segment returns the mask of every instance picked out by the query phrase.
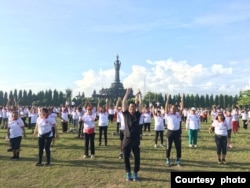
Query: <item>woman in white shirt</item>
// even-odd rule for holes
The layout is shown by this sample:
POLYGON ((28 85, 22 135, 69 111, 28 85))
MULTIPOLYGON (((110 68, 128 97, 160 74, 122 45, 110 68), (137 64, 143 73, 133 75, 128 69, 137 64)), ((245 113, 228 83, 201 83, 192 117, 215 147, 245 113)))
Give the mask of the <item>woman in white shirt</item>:
POLYGON ((14 111, 13 113, 12 111, 12 117, 8 124, 8 134, 9 136, 12 149, 13 155, 11 158, 13 160, 18 160, 19 158, 20 147, 23 133, 25 138, 26 136, 25 134, 24 123, 22 119, 18 117, 18 111, 14 111))
POLYGON ((163 142, 164 126, 164 114, 161 114, 161 111, 156 109, 156 112, 155 109, 153 109, 154 121, 155 138, 155 144, 154 146, 156 149, 157 145, 158 138, 160 135, 160 139, 161 145, 159 146, 163 147, 163 142))
POLYGON ((95 156, 95 145, 94 141, 95 137, 95 125, 96 115, 93 111, 92 105, 90 104, 88 104, 85 106, 86 112, 82 117, 83 125, 83 131, 85 136, 84 143, 85 144, 84 151, 84 156, 82 157, 87 158, 89 155, 89 144, 90 146, 91 154, 91 158, 94 158, 95 156))
POLYGON ((216 120, 213 122, 210 128, 214 127, 215 139, 215 141, 217 148, 218 164, 226 164, 226 160, 227 148, 228 130, 228 125, 226 120, 225 122, 225 118, 223 114, 221 113, 220 112, 217 116, 216 120))
POLYGON ((198 132, 200 128, 200 117, 197 113, 196 115, 196 109, 193 107, 192 107, 189 114, 187 115, 186 126, 186 130, 188 131, 189 143, 189 147, 197 147, 198 133, 198 132))
POLYGON ((99 132, 99 146, 101 146, 102 139, 102 135, 103 133, 104 137, 105 146, 107 146, 107 133, 109 120, 108 119, 109 114, 108 111, 108 99, 106 99, 106 106, 100 106, 100 99, 98 99, 98 108, 97 106, 99 118, 98 120, 99 132))
POLYGON ((55 134, 57 138, 59 137, 55 119, 49 116, 49 110, 46 108, 41 108, 40 115, 37 119, 36 128, 35 126, 34 135, 37 135, 38 132, 38 137, 39 155, 39 159, 37 164, 36 162, 36 166, 43 166, 42 161, 43 151, 45 148, 47 164, 46 162, 45 166, 50 166, 50 147, 53 136, 52 126, 53 127, 55 128, 55 134))

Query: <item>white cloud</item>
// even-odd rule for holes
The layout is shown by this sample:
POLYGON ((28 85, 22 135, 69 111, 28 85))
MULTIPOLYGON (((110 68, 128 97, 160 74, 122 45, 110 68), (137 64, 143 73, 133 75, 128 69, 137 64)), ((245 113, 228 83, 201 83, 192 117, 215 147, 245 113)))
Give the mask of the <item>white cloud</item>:
MULTIPOLYGON (((124 88, 131 87, 135 90, 139 89, 144 93, 149 91, 157 93, 169 93, 176 94, 180 93, 205 95, 206 94, 219 94, 238 95, 240 91, 250 87, 250 81, 238 79, 238 75, 233 75, 234 68, 230 66, 230 62, 228 67, 219 64, 215 64, 210 67, 205 67, 201 64, 191 65, 184 61, 175 61, 171 59, 166 60, 156 61, 147 60, 146 63, 151 66, 146 67, 137 65, 132 65, 132 72, 126 75, 122 70, 122 66, 121 64, 120 77, 120 81, 124 84, 124 88)), ((111 69, 109 70, 99 70, 99 72, 95 72, 92 70, 83 73, 83 79, 76 81, 77 89, 74 90, 75 93, 84 91, 86 96, 90 97, 95 89, 97 93, 103 88, 109 88, 114 81, 115 69, 111 69)), ((248 75, 241 75, 243 78, 248 75)))
POLYGON ((92 70, 87 71, 82 73, 84 79, 75 81, 77 88, 73 90, 73 94, 74 96, 80 93, 84 92, 85 94, 85 96, 90 97, 93 93, 93 92, 95 89, 97 93, 103 88, 109 88, 112 82, 114 82, 115 72, 113 69, 105 70, 100 69, 99 72, 95 72, 92 70))
POLYGON ((213 74, 231 74, 232 72, 232 68, 231 67, 227 68, 224 68, 224 66, 220 64, 216 64, 212 65, 212 66, 211 70, 213 74))

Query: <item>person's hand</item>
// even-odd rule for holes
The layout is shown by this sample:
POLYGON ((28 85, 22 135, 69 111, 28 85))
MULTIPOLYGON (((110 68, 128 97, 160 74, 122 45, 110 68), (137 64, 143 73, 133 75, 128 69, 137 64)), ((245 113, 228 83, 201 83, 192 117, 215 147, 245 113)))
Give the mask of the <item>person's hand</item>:
POLYGON ((210 126, 209 131, 209 133, 212 133, 212 128, 210 126))
POLYGON ((127 88, 127 93, 130 94, 132 90, 132 88, 127 88))

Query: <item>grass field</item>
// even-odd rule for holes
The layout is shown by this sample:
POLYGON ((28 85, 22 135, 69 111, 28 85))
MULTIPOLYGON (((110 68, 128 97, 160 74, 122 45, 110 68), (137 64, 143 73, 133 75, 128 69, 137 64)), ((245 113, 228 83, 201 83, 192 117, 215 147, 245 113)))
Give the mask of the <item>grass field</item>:
MULTIPOLYGON (((208 134, 208 128, 210 124, 202 124, 199 135, 197 148, 188 148, 187 133, 183 123, 182 144, 182 166, 178 167, 174 165, 167 167, 165 165, 165 148, 154 148, 154 139, 153 122, 151 125, 151 136, 143 136, 141 144, 141 169, 139 173, 139 181, 135 182, 126 182, 125 177, 125 173, 123 160, 119 159, 119 137, 112 134, 117 126, 114 124, 109 124, 108 133, 108 147, 98 146, 98 131, 95 139, 96 151, 96 155, 95 159, 88 158, 83 160, 83 140, 76 138, 76 133, 61 133, 61 127, 58 123, 60 138, 56 142, 54 149, 51 153, 51 167, 36 167, 35 164, 38 159, 38 155, 37 138, 32 135, 30 129, 26 129, 27 138, 22 140, 20 158, 19 162, 10 160, 12 153, 6 151, 8 143, 4 138, 6 135, 6 129, 0 129, 0 182, 1 187, 11 188, 15 187, 24 188, 30 187, 39 188, 55 187, 70 188, 101 188, 106 187, 110 188, 135 187, 141 187, 145 188, 150 187, 170 187, 170 171, 193 171, 210 172, 214 171, 221 172, 250 172, 250 152, 249 147, 250 129, 246 130, 240 129, 239 133, 232 135, 233 148, 228 149, 227 160, 227 165, 221 165, 217 164, 217 157, 213 134, 208 134)), ((174 163, 176 152, 173 144, 171 156, 174 163)), ((44 154, 44 163, 45 161, 45 152, 44 154)), ((131 163, 133 168, 133 159, 131 163)))

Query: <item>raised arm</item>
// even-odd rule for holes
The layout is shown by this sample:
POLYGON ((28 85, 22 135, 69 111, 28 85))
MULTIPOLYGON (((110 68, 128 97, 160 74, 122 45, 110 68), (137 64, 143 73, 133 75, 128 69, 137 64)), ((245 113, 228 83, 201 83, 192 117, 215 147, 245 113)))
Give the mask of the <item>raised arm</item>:
POLYGON ((169 111, 169 94, 166 94, 166 98, 165 111, 166 115, 169 111))
POLYGON ((109 106, 109 102, 107 97, 105 101, 106 103, 105 108, 106 112, 108 112, 109 106))
POLYGON ((182 114, 184 107, 184 93, 181 98, 180 107, 180 112, 178 113, 182 114))
POLYGON ((99 112, 100 102, 100 98, 98 96, 97 109, 99 112))
POLYGON ((118 109, 119 105, 120 104, 122 100, 121 97, 118 97, 115 108, 118 109))
POLYGON ((140 89, 138 93, 137 92, 138 102, 138 110, 141 114, 142 112, 142 95, 140 91, 140 89))
POLYGON ((131 88, 127 88, 127 89, 122 101, 122 110, 123 112, 127 110, 127 100, 128 96, 131 92, 131 88))

